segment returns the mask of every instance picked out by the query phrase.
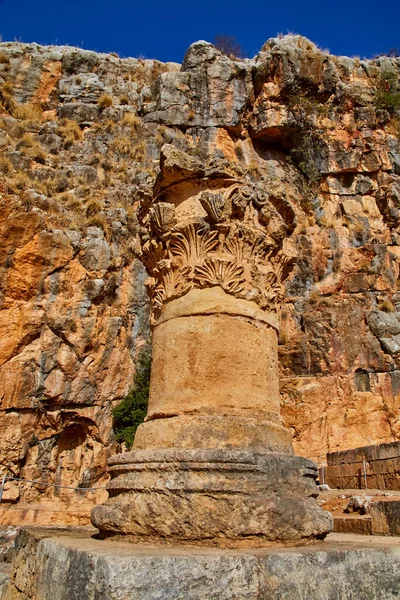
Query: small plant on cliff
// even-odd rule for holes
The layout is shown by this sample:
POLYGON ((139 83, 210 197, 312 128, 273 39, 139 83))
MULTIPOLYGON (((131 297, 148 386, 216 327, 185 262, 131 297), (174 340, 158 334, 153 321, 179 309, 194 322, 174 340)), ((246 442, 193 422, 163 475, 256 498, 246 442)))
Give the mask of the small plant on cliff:
POLYGON ((30 102, 23 104, 18 104, 14 110, 13 113, 14 118, 35 123, 41 123, 44 119, 43 114, 43 110, 40 104, 41 103, 30 102))
POLYGON ((321 178, 321 174, 318 168, 317 160, 323 151, 323 146, 322 141, 318 134, 308 130, 300 139, 296 146, 291 149, 287 158, 289 162, 295 165, 307 179, 311 186, 318 184, 321 178))
POLYGON ((122 124, 123 126, 127 126, 134 131, 140 127, 141 122, 139 117, 133 113, 129 112, 126 112, 123 117, 122 120, 122 124))
POLYGON ((395 307, 391 300, 387 298, 386 298, 378 304, 378 310, 388 313, 394 312, 395 311, 395 307))
POLYGON ((237 40, 235 36, 231 36, 224 34, 219 34, 215 36, 214 42, 214 46, 222 53, 232 58, 244 58, 245 54, 243 50, 237 40))
POLYGON ((59 124, 58 133, 63 140, 65 148, 69 148, 71 145, 77 141, 82 140, 83 134, 79 126, 75 121, 64 118, 59 120, 59 124))
POLYGON ((0 159, 0 173, 4 175, 10 174, 13 170, 13 166, 10 160, 3 156, 1 156, 0 159))
POLYGON ((391 124, 392 130, 396 138, 400 141, 400 118, 398 117, 393 117, 391 120, 391 124))
POLYGON ((383 71, 380 75, 376 85, 375 100, 375 106, 379 109, 387 110, 392 115, 396 110, 400 109, 400 84, 398 76, 394 72, 388 71, 383 71))
POLYGON ((123 443, 124 442, 128 449, 132 446, 137 427, 144 421, 147 411, 149 392, 150 377, 151 355, 149 349, 145 349, 140 353, 134 380, 134 386, 132 390, 113 411, 113 425, 117 442, 123 443))
POLYGON ((13 96, 13 86, 11 82, 7 81, 0 85, 0 112, 12 113, 16 106, 16 102, 13 96))
POLYGON ((115 138, 112 142, 110 146, 112 150, 113 150, 118 154, 130 154, 131 150, 132 150, 131 139, 127 136, 122 136, 115 138))
POLYGON ((112 106, 113 105, 113 101, 112 97, 108 94, 104 94, 99 97, 98 102, 98 106, 100 110, 104 110, 104 109, 112 106))

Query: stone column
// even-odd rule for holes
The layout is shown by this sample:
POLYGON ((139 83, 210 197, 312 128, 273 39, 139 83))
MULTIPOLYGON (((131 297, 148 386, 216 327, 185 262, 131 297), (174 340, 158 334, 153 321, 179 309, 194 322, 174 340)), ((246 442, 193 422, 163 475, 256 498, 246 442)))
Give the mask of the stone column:
POLYGON ((162 162, 162 171, 151 205, 142 204, 141 212, 143 247, 142 259, 149 273, 147 284, 151 299, 151 316, 153 328, 153 348, 149 408, 145 423, 138 428, 132 451, 110 459, 109 499, 104 505, 95 507, 92 514, 92 522, 104 535, 129 534, 138 540, 180 542, 237 547, 269 544, 275 542, 302 542, 323 538, 332 528, 331 516, 315 504, 317 467, 311 461, 294 456, 289 433, 282 424, 280 413, 277 338, 280 306, 284 298, 284 281, 290 272, 295 258, 287 240, 295 227, 295 215, 290 204, 270 197, 266 191, 215 167, 200 174, 186 155, 167 147, 162 162))

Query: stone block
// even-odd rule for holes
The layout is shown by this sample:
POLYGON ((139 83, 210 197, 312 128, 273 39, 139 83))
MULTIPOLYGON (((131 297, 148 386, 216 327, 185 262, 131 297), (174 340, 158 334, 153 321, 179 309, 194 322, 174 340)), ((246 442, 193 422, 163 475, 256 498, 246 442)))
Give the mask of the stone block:
MULTIPOLYGON (((29 585, 21 586, 34 597, 43 600, 88 600, 92 598, 106 598, 110 600, 332 600, 353 600, 357 599, 392 600, 397 599, 400 586, 400 546, 395 540, 363 539, 335 534, 327 542, 303 548, 259 549, 240 551, 180 547, 164 548, 73 537, 59 537, 45 538, 35 543, 22 546, 20 551, 24 562, 30 565, 29 585)), ((19 562, 17 553, 11 576, 11 590, 20 598, 16 585, 25 583, 18 579, 16 572, 19 562)))
POLYGON ((331 453, 328 458, 328 466, 325 467, 325 480, 330 487, 339 488, 361 488, 365 487, 364 476, 364 460, 367 474, 367 485, 369 489, 399 489, 400 485, 400 463, 399 452, 400 442, 393 442, 395 443, 365 447, 337 453, 331 453), (363 462, 356 462, 356 459, 361 459, 363 457, 363 462))
POLYGON ((118 543, 102 547, 102 542, 84 541, 74 548, 73 540, 54 540, 48 539, 39 543, 37 558, 37 585, 38 597, 42 600, 70 600, 74 599, 89 600, 93 595, 110 600, 202 600, 206 598, 256 600, 258 596, 257 560, 252 556, 240 555, 236 556, 213 553, 196 555, 191 552, 156 550, 154 553, 148 549, 118 543))
POLYGON ((325 480, 328 485, 333 488, 346 489, 358 489, 363 487, 363 475, 362 464, 358 463, 349 464, 335 465, 325 467, 325 480))
POLYGON ((385 486, 387 490, 400 490, 400 474, 398 473, 396 474, 387 474, 385 477, 385 486))
POLYGON ((400 552, 398 548, 394 549, 392 554, 384 549, 368 549, 364 547, 349 549, 344 546, 320 551, 310 548, 303 552, 290 551, 276 555, 270 554, 260 561, 260 585, 259 600, 347 600, 356 599, 393 600, 398 597, 400 586, 400 574, 397 570, 399 566, 400 552))
POLYGON ((360 516, 356 517, 334 517, 334 532, 338 533, 349 534, 367 535, 371 535, 371 518, 368 516, 360 516))
POLYGON ((400 536, 400 501, 396 500, 386 500, 384 501, 379 501, 372 504, 370 511, 372 521, 371 526, 371 530, 374 535, 379 535, 400 536))
POLYGON ((9 587, 9 577, 10 565, 0 564, 0 600, 7 600, 7 595, 9 599, 9 597, 8 593, 9 587))

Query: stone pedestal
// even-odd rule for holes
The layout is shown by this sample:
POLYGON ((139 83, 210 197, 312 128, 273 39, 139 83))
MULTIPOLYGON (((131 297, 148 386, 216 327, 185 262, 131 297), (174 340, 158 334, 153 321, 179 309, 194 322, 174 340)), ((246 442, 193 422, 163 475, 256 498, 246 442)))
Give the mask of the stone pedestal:
MULTIPOLYGON (((274 206, 262 191, 218 179, 171 183, 175 169, 165 159, 162 164, 168 187, 156 189, 154 205, 145 209, 142 219, 150 238, 144 241, 142 259, 149 272, 148 286, 152 303, 153 349, 148 415, 137 431, 133 451, 110 459, 109 501, 93 509, 92 522, 105 535, 126 534, 137 540, 180 542, 233 547, 267 545, 278 542, 304 543, 324 537, 332 529, 332 518, 315 503, 317 468, 311 461, 294 456, 290 437, 281 420, 280 409, 277 342, 280 304, 284 296, 283 281, 290 272, 293 257, 285 246, 285 239, 293 228, 293 215, 288 204, 274 206)), ((184 169, 176 168, 177 176, 191 165, 190 160, 184 169)), ((171 160, 181 162, 174 149, 171 160)))
POLYGON ((54 532, 39 540, 32 540, 33 532, 26 532, 14 559, 9 585, 3 598, 36 598, 42 600, 89 600, 100 598, 110 600, 320 600, 393 600, 399 597, 400 581, 400 538, 366 538, 362 536, 348 536, 330 535, 322 545, 303 548, 278 548, 243 550, 227 550, 212 548, 165 547, 125 543, 63 536, 54 532))
POLYGON ((104 532, 117 532, 131 535, 138 541, 145 538, 149 541, 163 540, 169 543, 185 542, 224 547, 250 547, 267 546, 273 542, 299 542, 305 539, 309 541, 323 538, 330 526, 330 514, 316 506, 314 499, 316 468, 312 461, 292 455, 266 452, 231 450, 226 448, 215 450, 139 450, 119 455, 111 459, 109 471, 112 479, 108 487, 110 498, 107 503, 94 509, 92 518, 94 525, 104 532))

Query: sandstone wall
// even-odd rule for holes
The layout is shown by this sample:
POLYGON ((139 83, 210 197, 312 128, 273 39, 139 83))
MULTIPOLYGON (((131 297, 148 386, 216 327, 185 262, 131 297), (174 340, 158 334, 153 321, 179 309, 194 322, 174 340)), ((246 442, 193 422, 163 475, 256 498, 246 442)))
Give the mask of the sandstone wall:
MULTIPOLYGON (((323 461, 326 452, 400 439, 399 397, 400 387, 400 296, 399 292, 400 122, 396 104, 400 59, 381 58, 371 61, 330 56, 302 37, 288 36, 268 41, 255 59, 240 61, 219 54, 212 46, 200 42, 191 47, 182 65, 121 58, 72 48, 0 43, 0 197, 1 209, 0 326, 0 385, 1 469, 4 474, 76 485, 103 485, 106 457, 115 450, 111 429, 111 409, 130 389, 137 351, 149 336, 145 273, 138 261, 138 226, 135 212, 140 198, 150 197, 157 173, 161 147, 166 143, 190 154, 201 166, 204 155, 235 166, 277 202, 291 202, 298 222, 292 238, 298 253, 298 264, 287 286, 287 301, 283 308, 280 344, 282 410, 299 454, 323 461)), ((21 501, 34 501, 44 493, 36 488, 19 486, 21 501)), ((16 498, 19 492, 9 484, 9 496, 16 498)), ((77 501, 65 491, 65 503, 77 501)))

